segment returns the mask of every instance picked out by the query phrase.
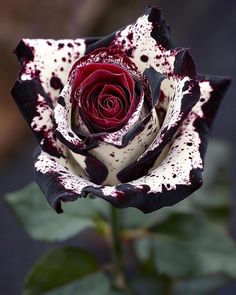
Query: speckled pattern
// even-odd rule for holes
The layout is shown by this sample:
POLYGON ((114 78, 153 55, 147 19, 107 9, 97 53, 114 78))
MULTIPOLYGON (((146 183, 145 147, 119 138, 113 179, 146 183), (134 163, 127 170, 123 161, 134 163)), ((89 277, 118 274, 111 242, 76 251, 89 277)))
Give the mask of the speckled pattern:
POLYGON ((192 59, 187 49, 175 49, 169 37, 169 29, 158 8, 150 8, 134 23, 104 39, 84 40, 22 40, 15 51, 21 62, 21 71, 12 92, 17 103, 32 130, 38 138, 40 146, 35 153, 35 165, 36 179, 51 205, 58 213, 62 211, 61 202, 75 200, 79 197, 86 197, 89 192, 105 199, 119 208, 135 207, 147 213, 163 207, 172 205, 185 198, 202 185, 202 176, 204 156, 206 151, 208 137, 211 125, 225 91, 230 84, 230 80, 226 78, 203 76, 198 76, 192 59), (77 67, 82 67, 89 63, 113 63, 125 68, 133 78, 140 82, 143 92, 136 110, 125 126, 116 132, 90 134, 83 119, 78 118, 80 132, 73 129, 72 118, 73 102, 71 98, 73 79, 77 67))
POLYGON ((22 61, 22 66, 19 77, 21 81, 30 80, 33 78, 37 78, 41 81, 42 85, 45 90, 47 95, 55 102, 59 95, 67 80, 69 71, 74 62, 85 53, 85 39, 67 40, 60 40, 56 41, 51 39, 22 39, 15 51, 18 57, 22 61))

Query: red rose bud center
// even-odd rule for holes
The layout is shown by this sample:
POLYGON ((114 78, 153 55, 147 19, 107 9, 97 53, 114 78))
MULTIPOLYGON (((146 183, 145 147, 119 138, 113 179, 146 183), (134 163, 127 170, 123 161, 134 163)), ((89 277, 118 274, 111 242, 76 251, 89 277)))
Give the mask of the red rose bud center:
MULTIPOLYGON (((137 93, 135 85, 136 83, 128 72, 123 68, 114 64, 99 63, 95 63, 75 68, 74 77, 72 87, 72 98, 74 119, 80 117, 83 122, 91 133, 106 132, 113 132, 118 130, 125 125, 136 109, 140 99, 140 93, 137 93)), ((73 121, 75 125, 78 125, 75 119, 73 121)), ((78 128, 79 130, 79 126, 74 126, 78 128)))

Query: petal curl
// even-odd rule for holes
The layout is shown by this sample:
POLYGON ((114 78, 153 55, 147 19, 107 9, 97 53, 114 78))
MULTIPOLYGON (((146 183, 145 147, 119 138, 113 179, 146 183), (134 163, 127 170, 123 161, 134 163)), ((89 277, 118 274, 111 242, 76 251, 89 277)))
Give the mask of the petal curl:
POLYGON ((57 212, 62 212, 61 206, 61 202, 72 201, 80 197, 86 197, 87 194, 91 193, 108 201, 119 208, 130 207, 135 207, 146 213, 151 212, 163 207, 172 205, 185 198, 202 185, 202 175, 204 156, 207 146, 208 137, 211 125, 216 113, 221 100, 230 83, 229 79, 201 76, 199 78, 201 93, 201 99, 185 119, 181 127, 178 131, 167 155, 159 167, 152 171, 147 175, 131 182, 120 184, 116 186, 103 186, 94 184, 84 178, 73 174, 73 170, 64 163, 44 152, 37 155, 35 165, 36 179, 39 185, 45 194, 49 202, 57 212))

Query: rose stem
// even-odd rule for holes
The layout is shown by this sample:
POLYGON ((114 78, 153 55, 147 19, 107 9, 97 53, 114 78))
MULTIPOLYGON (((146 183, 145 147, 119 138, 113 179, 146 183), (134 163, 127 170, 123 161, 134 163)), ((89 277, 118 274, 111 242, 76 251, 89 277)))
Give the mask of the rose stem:
POLYGON ((122 247, 121 242, 120 227, 119 218, 119 214, 118 210, 114 206, 110 205, 111 211, 111 219, 112 239, 112 253, 115 277, 115 286, 119 289, 123 289, 127 294, 131 294, 127 284, 127 282, 124 275, 123 266, 122 247))

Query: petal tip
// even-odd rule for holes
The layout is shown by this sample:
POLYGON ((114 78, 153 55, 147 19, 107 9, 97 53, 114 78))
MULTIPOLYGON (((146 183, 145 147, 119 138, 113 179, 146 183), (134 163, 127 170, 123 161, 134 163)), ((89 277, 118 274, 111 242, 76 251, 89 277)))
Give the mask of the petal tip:
POLYGON ((29 46, 25 43, 23 39, 21 39, 17 46, 13 51, 14 55, 15 53, 19 61, 23 60, 24 59, 31 60, 31 62, 34 58, 34 52, 33 48, 29 46))
POLYGON ((145 12, 145 15, 148 15, 148 21, 152 23, 153 29, 152 27, 151 37, 156 40, 156 42, 162 46, 164 48, 168 50, 173 48, 173 46, 172 42, 170 38, 170 28, 165 19, 162 15, 162 10, 155 6, 151 6, 153 7, 148 7, 145 12))
POLYGON ((196 67, 192 57, 190 53, 188 48, 183 48, 177 52, 174 64, 174 74, 180 76, 187 76, 191 78, 195 78, 196 76, 196 67))

